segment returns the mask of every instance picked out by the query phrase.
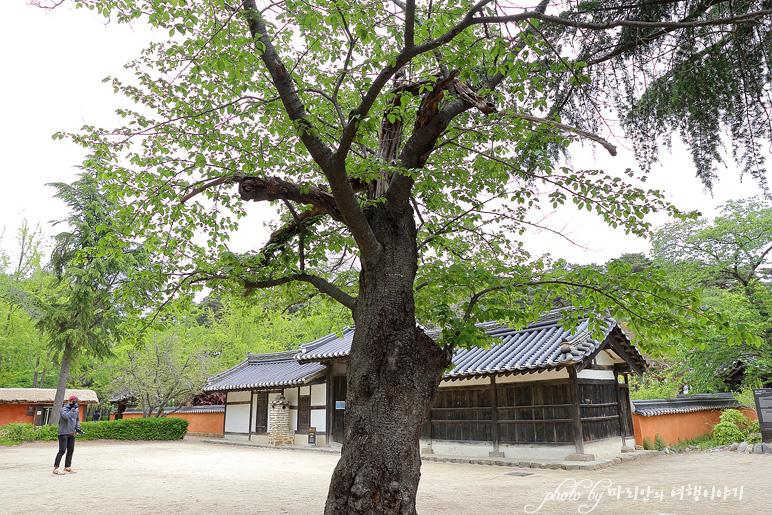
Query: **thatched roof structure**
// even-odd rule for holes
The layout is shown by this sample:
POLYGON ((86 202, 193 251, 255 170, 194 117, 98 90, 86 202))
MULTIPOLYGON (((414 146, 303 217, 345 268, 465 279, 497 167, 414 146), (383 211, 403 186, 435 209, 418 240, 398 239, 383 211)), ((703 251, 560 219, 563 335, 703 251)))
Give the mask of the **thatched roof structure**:
MULTIPOLYGON (((56 389, 33 388, 0 388, 0 404, 53 404, 56 392, 56 389)), ((79 398, 79 404, 85 405, 94 404, 100 404, 97 395, 93 390, 81 389, 66 389, 64 399, 68 399, 70 396, 75 395, 79 398)))

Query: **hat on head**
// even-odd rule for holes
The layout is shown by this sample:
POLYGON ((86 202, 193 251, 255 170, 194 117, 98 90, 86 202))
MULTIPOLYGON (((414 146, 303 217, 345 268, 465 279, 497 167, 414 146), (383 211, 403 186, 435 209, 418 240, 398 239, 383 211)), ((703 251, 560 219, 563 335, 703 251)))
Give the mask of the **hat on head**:
POLYGON ((74 395, 68 398, 70 399, 67 399, 71 401, 74 400, 78 400, 78 397, 75 395, 74 395))

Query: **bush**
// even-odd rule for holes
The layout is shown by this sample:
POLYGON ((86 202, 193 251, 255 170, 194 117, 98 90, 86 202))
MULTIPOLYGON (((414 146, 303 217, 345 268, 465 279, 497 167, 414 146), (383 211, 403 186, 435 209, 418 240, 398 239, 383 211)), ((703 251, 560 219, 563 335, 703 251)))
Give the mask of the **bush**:
POLYGON ((750 419, 746 416, 740 411, 736 409, 730 409, 724 411, 720 416, 720 422, 726 422, 731 423, 735 425, 740 429, 745 429, 750 423, 750 419))
POLYGON ((655 437, 654 446, 656 450, 660 451, 664 450, 665 447, 667 447, 667 441, 666 443, 660 434, 656 434, 655 437))
POLYGON ((644 436, 643 440, 643 444, 644 450, 654 450, 655 448, 654 444, 651 441, 651 440, 644 436))
MULTIPOLYGON (((183 438, 187 432, 189 421, 179 418, 162 418, 146 418, 126 419, 115 421, 83 422, 80 427, 86 432, 82 435, 77 435, 77 439, 82 440, 112 439, 119 440, 178 440, 183 438)), ((40 427, 36 427, 29 424, 10 424, 0 429, 0 443, 11 444, 16 444, 29 441, 52 441, 57 440, 58 427, 53 425, 40 427)))
MULTIPOLYGON (((716 442, 720 445, 727 445, 736 442, 740 442, 744 440, 745 434, 735 423, 723 420, 713 427, 713 436, 716 442)), ((723 419, 723 414, 721 418, 723 419)))

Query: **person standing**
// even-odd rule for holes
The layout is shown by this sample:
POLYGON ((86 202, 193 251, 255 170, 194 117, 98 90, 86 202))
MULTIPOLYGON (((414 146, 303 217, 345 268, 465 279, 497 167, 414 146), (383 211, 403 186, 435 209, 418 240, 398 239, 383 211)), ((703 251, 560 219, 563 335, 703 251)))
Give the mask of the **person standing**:
POLYGON ((82 434, 79 421, 78 397, 73 395, 69 398, 67 403, 62 407, 58 430, 59 450, 55 458, 53 474, 60 475, 67 473, 76 473, 71 469, 72 457, 74 452, 75 434, 82 434), (61 458, 66 453, 64 469, 60 469, 61 458))

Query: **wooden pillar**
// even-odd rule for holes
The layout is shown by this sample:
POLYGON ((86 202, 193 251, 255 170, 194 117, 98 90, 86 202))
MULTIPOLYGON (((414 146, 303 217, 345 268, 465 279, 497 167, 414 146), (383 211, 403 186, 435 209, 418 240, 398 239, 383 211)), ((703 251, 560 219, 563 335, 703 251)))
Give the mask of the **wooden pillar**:
POLYGON ((253 433, 253 429, 256 424, 256 413, 254 413, 255 395, 255 391, 250 391, 249 419, 248 426, 249 424, 248 433, 248 441, 251 441, 251 437, 253 433))
POLYGON ((619 388, 619 377, 618 372, 615 368, 614 373, 614 377, 615 393, 617 405, 618 417, 619 430, 619 434, 622 440, 622 445, 626 447, 626 443, 624 427, 623 412, 621 402, 621 398, 619 388))
POLYGON ((498 456, 499 452, 500 435, 499 437, 499 417, 498 408, 497 387, 495 375, 491 375, 490 379, 491 401, 491 425, 493 445, 493 454, 498 456))
POLYGON ((574 366, 567 367, 569 378, 569 389, 572 413, 572 426, 575 443, 576 453, 580 454, 584 454, 584 441, 581 417, 581 412, 577 376, 575 368, 574 366))
POLYGON ((326 422, 325 426, 326 444, 328 447, 332 441, 333 412, 334 408, 333 381, 333 364, 331 363, 327 363, 326 372, 326 404, 325 408, 326 422))
MULTIPOLYGON (((225 433, 226 421, 228 405, 228 393, 226 390, 225 394, 223 420, 223 437, 225 437, 225 433)), ((117 415, 116 418, 117 420, 117 415)))

